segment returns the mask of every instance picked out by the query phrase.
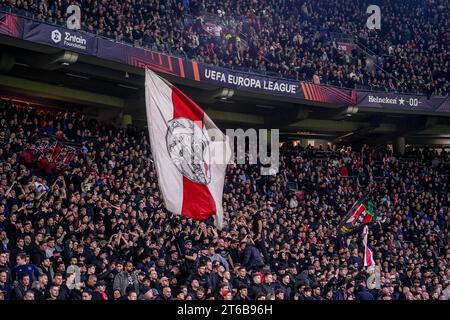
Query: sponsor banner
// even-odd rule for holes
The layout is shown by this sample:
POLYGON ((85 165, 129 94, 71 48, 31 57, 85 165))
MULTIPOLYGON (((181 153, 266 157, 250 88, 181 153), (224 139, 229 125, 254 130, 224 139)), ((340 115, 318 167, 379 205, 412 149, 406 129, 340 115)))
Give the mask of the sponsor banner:
POLYGON ((306 82, 302 82, 300 85, 303 91, 306 100, 315 102, 332 103, 340 105, 350 105, 354 106, 357 105, 357 94, 356 90, 346 89, 329 86, 319 85, 311 83, 306 82))
POLYGON ((97 38, 93 36, 73 30, 70 30, 65 28, 27 20, 24 26, 23 39, 29 41, 35 42, 63 49, 91 55, 97 55, 97 38))
POLYGON ((450 99, 445 97, 433 97, 429 99, 423 96, 389 93, 382 93, 362 91, 318 85, 307 82, 300 82, 254 74, 200 64, 195 61, 185 59, 136 47, 72 30, 15 16, 7 13, 0 13, 0 33, 45 45, 98 57, 98 58, 130 65, 140 68, 148 67, 155 71, 187 79, 211 84, 217 86, 269 95, 273 95, 306 100, 313 102, 333 104, 337 106, 350 105, 357 105, 362 107, 411 111, 450 113, 450 99))
POLYGON ((436 112, 445 112, 450 113, 450 98, 448 98, 444 100, 436 110, 436 112))
POLYGON ((226 69, 198 64, 196 66, 194 61, 194 74, 197 68, 198 76, 195 80, 213 84, 218 86, 231 88, 237 90, 251 91, 269 95, 275 95, 303 99, 314 102, 325 103, 332 103, 338 105, 356 105, 357 101, 357 95, 355 90, 337 88, 333 87, 317 85, 308 82, 297 82, 283 79, 275 78, 246 73, 241 73, 234 70, 226 69))
POLYGON ((97 42, 97 57, 107 60, 114 61, 125 64, 127 63, 127 50, 128 46, 119 44, 110 39, 99 38, 97 42))
POLYGON ((238 90, 242 90, 258 92, 263 92, 267 94, 280 95, 301 98, 305 97, 299 85, 299 82, 295 82, 282 79, 272 78, 246 73, 240 73, 233 70, 226 69, 198 64, 198 71, 199 75, 197 81, 201 81, 224 87, 232 88, 238 90))
POLYGON ((182 74, 182 72, 185 62, 185 61, 165 54, 130 46, 126 48, 126 59, 125 63, 140 68, 150 68, 155 71, 176 76, 180 76, 184 78, 184 70, 182 74), (181 60, 181 66, 180 64, 180 60, 181 60))
POLYGON ((1 13, 0 11, 0 34, 9 36, 17 38, 22 38, 23 28, 23 19, 17 16, 11 14, 5 13, 1 13))
POLYGON ((446 97, 432 97, 429 99, 425 96, 412 95, 392 93, 358 92, 358 106, 365 107, 383 109, 390 109, 410 111, 419 111, 442 112, 450 112, 450 108, 448 106, 448 102, 446 97))

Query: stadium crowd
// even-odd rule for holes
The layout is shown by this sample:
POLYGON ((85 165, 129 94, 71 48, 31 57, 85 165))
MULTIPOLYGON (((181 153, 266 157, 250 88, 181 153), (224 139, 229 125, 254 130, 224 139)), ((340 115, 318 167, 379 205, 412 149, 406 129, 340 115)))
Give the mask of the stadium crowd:
POLYGON ((230 165, 227 172, 223 199, 225 226, 218 231, 210 220, 198 221, 166 212, 158 187, 146 132, 131 127, 120 129, 77 114, 65 113, 54 114, 25 109, 7 103, 0 106, 0 300, 203 300, 207 299, 230 300, 448 300, 450 296, 449 210, 450 196, 448 173, 450 168, 449 154, 443 149, 409 149, 406 157, 398 157, 385 148, 356 152, 347 147, 303 147, 286 143, 281 148, 279 174, 261 177, 258 165, 230 165), (364 267, 360 233, 341 238, 336 229, 343 216, 367 188, 374 188, 372 195, 378 217, 376 223, 369 227, 369 244, 380 272, 379 283, 368 281, 368 268, 364 267), (33 136, 56 135, 62 141, 71 141, 78 150, 67 166, 56 168, 51 166, 54 149, 47 150, 48 156, 37 162, 31 160, 33 136))
POLYGON ((447 0, 416 0, 406 1, 386 0, 381 2, 381 30, 370 30, 365 26, 368 15, 365 9, 375 1, 357 0, 231 0, 217 1, 195 0, 130 0, 126 1, 58 0, 0 0, 0 4, 4 3, 35 13, 39 19, 54 23, 65 24, 67 19, 66 9, 71 3, 80 5, 82 13, 82 29, 107 37, 152 49, 196 59, 201 62, 235 69, 291 78, 297 80, 353 88, 447 96, 450 91, 450 50, 450 34, 448 30, 450 6, 447 0), (356 42, 355 48, 349 52, 340 48, 335 34, 345 34, 356 42))

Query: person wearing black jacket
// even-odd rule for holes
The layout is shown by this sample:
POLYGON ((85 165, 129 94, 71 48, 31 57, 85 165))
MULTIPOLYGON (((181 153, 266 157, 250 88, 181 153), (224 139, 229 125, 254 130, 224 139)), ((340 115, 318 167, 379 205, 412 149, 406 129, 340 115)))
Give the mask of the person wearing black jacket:
MULTIPOLYGON (((5 223, 5 230, 9 238, 13 239, 13 240, 18 238, 20 236, 21 232, 20 227, 21 229, 21 227, 17 220, 17 213, 16 215, 15 213, 10 215, 8 220, 5 223)), ((8 198, 7 203, 9 203, 9 206, 12 206, 14 202, 15 204, 17 201, 17 199, 11 195, 15 195, 14 191, 13 189, 8 198)))
POLYGON ((221 281, 220 277, 217 272, 213 272, 216 270, 217 270, 217 265, 216 267, 212 267, 213 264, 208 258, 206 268, 206 273, 209 279, 211 287, 211 291, 209 292, 213 293, 217 292, 218 288, 219 285, 221 281), (210 268, 211 266, 211 270, 210 268))
POLYGON ((92 292, 92 300, 108 300, 108 298, 106 292, 106 285, 105 281, 101 280, 96 283, 96 290, 92 292))
POLYGON ((10 257, 10 261, 16 261, 17 256, 21 253, 26 253, 25 244, 23 237, 19 237, 17 241, 17 247, 11 250, 10 257))
POLYGON ((209 277, 206 273, 206 266, 204 265, 199 265, 197 269, 197 273, 193 274, 188 278, 187 282, 190 283, 191 283, 193 279, 199 280, 198 281, 201 287, 205 288, 205 289, 207 292, 210 288, 211 290, 211 282, 209 277))
POLYGON ((355 294, 356 300, 374 300, 374 298, 373 296, 367 289, 364 282, 361 282, 358 287, 358 289, 356 293, 355 294))
POLYGON ((38 277, 38 281, 33 284, 33 291, 35 296, 35 300, 45 300, 45 299, 48 294, 48 285, 49 283, 47 275, 43 274, 42 274, 38 277))
POLYGON ((46 275, 50 284, 53 282, 54 272, 52 268, 52 264, 50 258, 46 258, 42 260, 39 270, 41 273, 46 275))
POLYGON ((173 300, 172 295, 171 288, 169 287, 164 287, 162 291, 162 294, 157 296, 156 300, 160 300, 165 301, 173 300))
POLYGON ((290 282, 291 280, 290 276, 287 274, 283 276, 281 283, 281 289, 283 290, 285 297, 286 300, 289 300, 293 298, 293 295, 292 286, 290 282))
POLYGON ((11 283, 13 279, 12 276, 12 272, 8 265, 7 254, 3 252, 1 252, 0 255, 0 270, 4 271, 6 274, 7 282, 10 283, 11 283))
POLYGON ((57 299, 60 300, 76 300, 79 298, 75 294, 74 290, 70 290, 64 282, 63 284, 63 277, 60 273, 56 273, 54 277, 54 282, 53 280, 52 286, 57 286, 59 289, 57 299))
POLYGON ((186 270, 188 273, 192 273, 194 271, 197 264, 197 259, 198 255, 196 251, 196 250, 193 249, 193 245, 191 240, 189 240, 185 242, 183 255, 184 257, 186 270))
POLYGON ((401 281, 402 285, 410 287, 414 286, 413 285, 413 270, 411 269, 407 269, 406 274, 401 277, 401 281))
POLYGON ((249 269, 258 270, 264 267, 264 262, 263 257, 261 253, 251 242, 248 242, 245 240, 241 242, 241 250, 243 258, 242 259, 242 265, 249 269))
POLYGON ((321 288, 320 286, 316 284, 317 285, 313 285, 312 290, 312 300, 324 300, 324 299, 321 295, 321 288))
POLYGON ((252 277, 253 281, 253 282, 250 287, 249 293, 250 299, 251 297, 254 301, 260 294, 267 294, 266 290, 262 283, 261 279, 261 275, 258 273, 254 273, 252 277))
POLYGON ((32 263, 37 266, 40 266, 42 261, 46 258, 45 250, 47 247, 47 243, 43 240, 39 240, 41 241, 35 241, 31 248, 31 253, 30 258, 32 263))
POLYGON ((252 229, 254 236, 253 240, 255 245, 261 253, 266 261, 270 260, 269 259, 269 256, 266 249, 266 243, 265 234, 263 231, 264 219, 260 212, 258 211, 258 207, 255 205, 250 208, 250 211, 252 219, 252 229))
POLYGON ((238 268, 238 275, 232 281, 233 288, 238 288, 242 286, 250 287, 250 280, 247 275, 247 272, 245 267, 242 266, 238 268))
POLYGON ((248 287, 244 285, 243 285, 239 287, 239 289, 238 293, 235 297, 234 300, 245 301, 250 299, 248 295, 248 287))
POLYGON ((11 292, 11 284, 8 279, 7 274, 4 270, 0 269, 0 292, 3 292, 5 300, 9 300, 11 292))
POLYGON ((19 281, 17 285, 14 289, 12 293, 12 299, 15 300, 23 300, 24 297, 26 292, 30 289, 30 278, 28 274, 22 274, 19 281))
POLYGON ((312 291, 311 287, 307 286, 306 286, 298 293, 300 293, 299 298, 301 300, 314 300, 314 298, 312 296, 312 291))
POLYGON ((269 294, 274 295, 276 290, 279 288, 279 284, 273 281, 273 275, 270 273, 268 273, 264 275, 264 281, 263 288, 264 286, 264 291, 267 295, 269 294))

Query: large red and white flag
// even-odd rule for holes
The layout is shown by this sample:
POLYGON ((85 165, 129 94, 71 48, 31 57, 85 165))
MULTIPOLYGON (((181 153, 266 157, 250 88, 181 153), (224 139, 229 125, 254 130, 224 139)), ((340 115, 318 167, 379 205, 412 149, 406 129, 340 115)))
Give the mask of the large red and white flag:
POLYGON ((364 266, 370 266, 375 265, 375 264, 372 251, 371 250, 368 246, 367 244, 368 240, 368 227, 369 226, 365 225, 363 231, 363 235, 364 255, 364 266))
POLYGON ((173 213, 200 220, 204 220, 211 216, 215 216, 215 222, 218 228, 222 228, 223 217, 222 196, 226 167, 231 157, 231 149, 227 138, 199 106, 177 88, 147 68, 145 78, 145 91, 147 119, 151 146, 157 172, 159 185, 163 196, 166 208, 173 213))

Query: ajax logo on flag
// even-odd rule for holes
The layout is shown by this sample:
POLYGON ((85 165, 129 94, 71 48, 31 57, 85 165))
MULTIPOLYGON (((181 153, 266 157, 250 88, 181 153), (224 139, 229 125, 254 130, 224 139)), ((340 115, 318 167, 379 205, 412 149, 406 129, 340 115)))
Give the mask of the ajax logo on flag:
POLYGON ((200 126, 190 119, 179 117, 173 119, 168 122, 168 127, 166 135, 166 141, 167 149, 172 161, 181 174, 192 181, 201 184, 206 185, 211 182, 210 162, 210 150, 208 140, 200 126))

